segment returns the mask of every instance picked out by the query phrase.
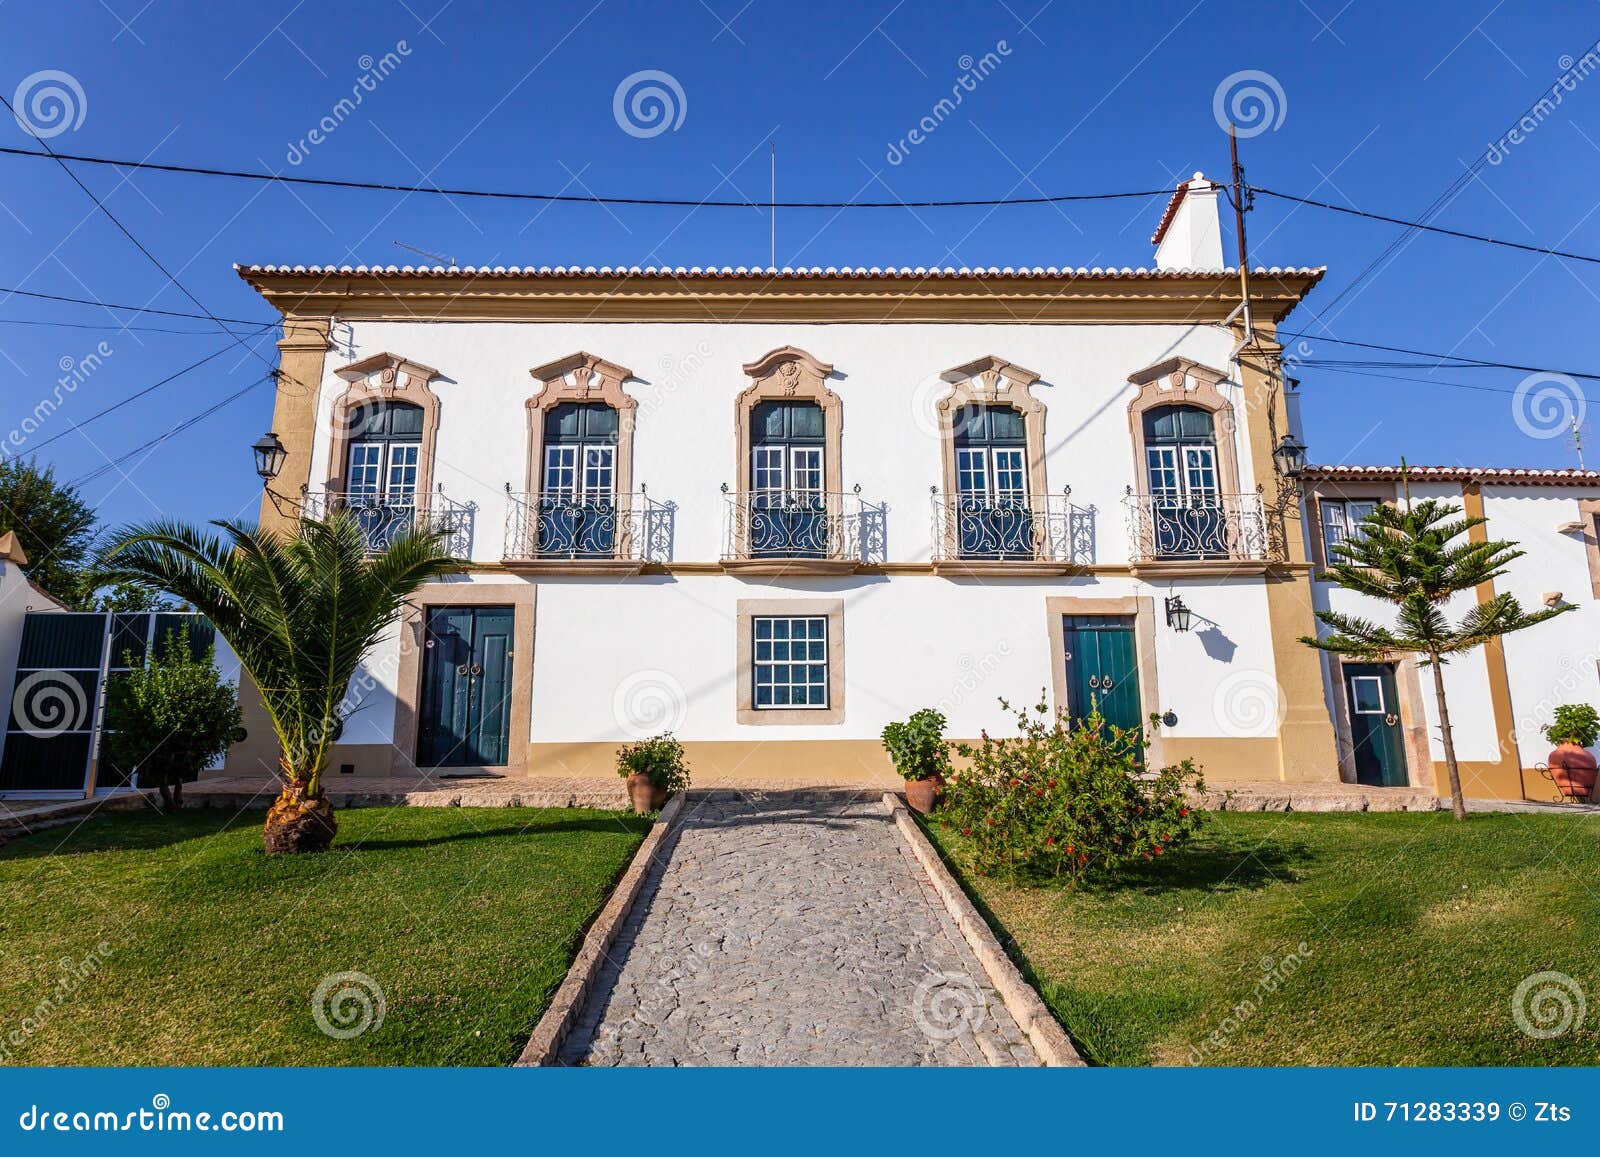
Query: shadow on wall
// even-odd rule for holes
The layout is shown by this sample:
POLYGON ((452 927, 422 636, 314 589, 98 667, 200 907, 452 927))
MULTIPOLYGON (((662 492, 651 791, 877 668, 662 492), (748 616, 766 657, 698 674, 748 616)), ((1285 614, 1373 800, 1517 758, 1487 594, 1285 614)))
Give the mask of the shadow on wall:
POLYGON ((1227 664, 1232 661, 1237 650, 1237 644, 1220 630, 1216 624, 1208 623, 1197 635, 1207 656, 1212 659, 1227 664))

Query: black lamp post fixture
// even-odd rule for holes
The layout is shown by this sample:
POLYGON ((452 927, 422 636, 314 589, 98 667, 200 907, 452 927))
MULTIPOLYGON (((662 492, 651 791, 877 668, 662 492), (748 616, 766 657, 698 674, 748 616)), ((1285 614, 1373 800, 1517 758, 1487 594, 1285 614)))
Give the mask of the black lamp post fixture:
POLYGON ((1296 479, 1302 474, 1306 466, 1306 445, 1289 432, 1282 436, 1272 454, 1278 473, 1288 479, 1296 479))
POLYGON ((1192 612, 1185 604, 1180 596, 1175 595, 1166 597, 1165 602, 1166 621, 1169 627, 1178 632, 1187 632, 1191 625, 1192 612))
POLYGON ((287 455, 287 450, 274 432, 267 432, 252 447, 256 470, 266 488, 280 473, 287 455))

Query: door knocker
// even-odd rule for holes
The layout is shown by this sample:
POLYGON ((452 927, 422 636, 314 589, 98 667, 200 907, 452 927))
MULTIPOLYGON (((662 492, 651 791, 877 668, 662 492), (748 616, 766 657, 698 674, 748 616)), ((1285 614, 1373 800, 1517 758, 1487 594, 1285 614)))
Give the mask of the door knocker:
POLYGON ((461 664, 456 667, 456 675, 464 677, 469 675, 469 666, 466 664, 461 664))
POLYGON ((1113 683, 1110 676, 1102 676, 1102 689, 1109 691, 1112 689, 1113 683))
POLYGON ((1091 675, 1088 681, 1090 689, 1098 690, 1101 686, 1099 677, 1095 675, 1091 675))
POLYGON ((471 665, 470 674, 475 677, 483 675, 483 669, 481 665, 475 663, 471 665))
POLYGON ((1385 721, 1387 725, 1392 727, 1396 725, 1398 721, 1398 717, 1393 712, 1385 715, 1385 721))

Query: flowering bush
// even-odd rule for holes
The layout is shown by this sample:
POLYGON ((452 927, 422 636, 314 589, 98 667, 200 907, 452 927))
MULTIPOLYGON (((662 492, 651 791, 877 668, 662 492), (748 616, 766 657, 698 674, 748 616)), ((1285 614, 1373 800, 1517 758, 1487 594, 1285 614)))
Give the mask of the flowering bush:
MULTIPOLYGON (((1137 730, 1110 726, 1096 713, 1074 727, 1040 702, 1032 711, 1015 709, 1020 735, 996 740, 984 732, 978 744, 957 744, 958 753, 971 761, 946 790, 941 821, 968 839, 978 871, 1018 876, 1078 878, 1132 861, 1160 857, 1197 831, 1201 814, 1189 807, 1184 788, 1205 789, 1201 773, 1191 760, 1146 774, 1141 755, 1148 745, 1137 730)), ((1014 709, 1002 699, 1002 709, 1014 709)))
POLYGON ((907 781, 949 775, 951 766, 947 744, 943 737, 946 719, 942 713, 929 707, 914 712, 905 722, 892 722, 885 726, 881 735, 884 746, 897 772, 907 781))
POLYGON ((646 774, 654 787, 673 793, 687 790, 690 785, 690 777, 684 758, 684 750, 681 743, 669 731, 618 748, 617 772, 619 776, 625 778, 633 774, 646 774))

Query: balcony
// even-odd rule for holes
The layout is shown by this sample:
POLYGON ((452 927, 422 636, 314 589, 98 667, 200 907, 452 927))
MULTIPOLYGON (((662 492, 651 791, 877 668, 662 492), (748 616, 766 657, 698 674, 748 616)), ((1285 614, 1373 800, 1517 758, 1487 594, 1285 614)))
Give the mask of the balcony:
POLYGON ((885 507, 864 502, 858 488, 852 493, 797 491, 732 492, 725 487, 725 529, 722 562, 725 569, 754 574, 824 574, 849 573, 864 564, 881 563, 885 557, 885 507))
POLYGON ((651 499, 643 487, 614 499, 582 499, 509 492, 503 561, 516 569, 569 574, 635 574, 648 564, 671 561, 676 505, 651 499))
POLYGON ((1067 492, 1051 495, 1004 497, 939 492, 932 490, 933 554, 935 572, 960 577, 999 573, 1018 575, 1059 575, 1094 564, 1095 558, 1095 508, 1072 505, 1067 492))
POLYGON ((400 535, 414 531, 428 531, 443 536, 445 549, 456 558, 470 558, 476 506, 451 501, 439 491, 419 495, 356 491, 307 491, 301 504, 302 517, 321 519, 337 511, 346 511, 354 517, 364 533, 369 554, 381 552, 400 535))
POLYGON ((1130 494, 1124 499, 1129 521, 1130 561, 1136 572, 1213 574, 1262 572, 1281 553, 1273 547, 1261 493, 1252 493, 1182 496, 1130 494))

